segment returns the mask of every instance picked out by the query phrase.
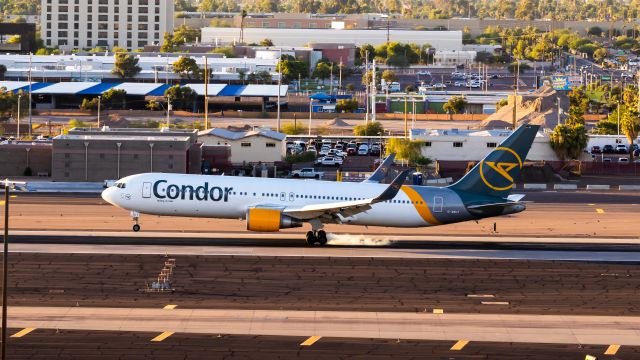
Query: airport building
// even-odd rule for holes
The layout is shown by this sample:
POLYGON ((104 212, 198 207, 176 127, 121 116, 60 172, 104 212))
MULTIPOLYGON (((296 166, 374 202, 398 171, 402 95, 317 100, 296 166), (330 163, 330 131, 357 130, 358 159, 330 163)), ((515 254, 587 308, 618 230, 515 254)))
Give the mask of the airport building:
MULTIPOLYGON (((357 46, 368 44, 375 46, 386 43, 388 34, 390 40, 405 43, 414 43, 420 45, 428 44, 432 47, 439 50, 458 51, 462 50, 462 31, 421 31, 392 29, 388 32, 384 30, 354 30, 332 29, 299 29, 293 30, 282 28, 246 28, 243 35, 244 43, 258 43, 266 38, 271 39, 276 46, 287 46, 300 47, 305 46, 311 42, 316 43, 320 40, 324 43, 351 43, 357 46)), ((202 42, 216 44, 222 43, 234 44, 239 42, 240 28, 207 27, 202 29, 202 42)))
POLYGON ((200 142, 206 146, 229 146, 231 152, 229 161, 234 165, 238 164, 272 163, 281 161, 285 154, 286 147, 284 146, 285 134, 270 130, 257 128, 249 131, 235 131, 219 128, 201 131, 198 134, 200 142))
POLYGON ((52 143, 49 141, 8 141, 4 142, 0 142, 0 176, 10 176, 14 177, 27 176, 51 176, 52 170, 52 143))
MULTIPOLYGON (((46 82, 79 81, 100 81, 104 79, 118 80, 120 78, 112 73, 115 61, 115 54, 69 55, 43 55, 39 56, 0 54, 0 64, 6 66, 5 80, 26 81, 31 73, 33 81, 46 82)), ((277 58, 254 58, 250 57, 238 58, 225 58, 220 54, 206 54, 196 55, 188 55, 195 60, 200 68, 204 68, 205 56, 207 57, 207 64, 211 71, 212 80, 226 81, 239 79, 238 70, 242 70, 249 74, 253 72, 266 71, 271 72, 273 80, 277 80, 277 58)), ((150 56, 138 54, 138 65, 142 70, 135 77, 136 81, 140 81, 160 83, 170 83, 182 80, 179 74, 174 73, 172 64, 181 58, 174 54, 162 56, 150 56)))
POLYGON ((63 50, 67 50, 100 47, 110 48, 117 46, 131 50, 141 48, 150 44, 161 43, 165 32, 172 32, 174 19, 174 2, 165 0, 95 0, 91 1, 67 0, 41 0, 41 35, 47 47, 57 47, 63 50))
POLYGON ((197 130, 151 129, 112 129, 105 127, 101 129, 78 128, 70 130, 68 134, 58 136, 53 139, 52 174, 52 180, 58 181, 102 182, 107 179, 118 179, 129 175, 148 172, 189 173, 200 174, 200 146, 197 142, 197 130))

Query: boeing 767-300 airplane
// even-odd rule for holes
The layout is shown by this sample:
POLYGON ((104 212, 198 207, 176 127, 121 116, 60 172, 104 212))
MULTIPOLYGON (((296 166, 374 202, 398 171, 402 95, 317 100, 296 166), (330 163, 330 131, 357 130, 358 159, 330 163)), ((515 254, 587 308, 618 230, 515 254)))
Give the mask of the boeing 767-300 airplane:
POLYGON ((134 231, 140 231, 138 220, 140 213, 156 215, 236 219, 245 219, 247 230, 259 232, 276 232, 281 229, 300 227, 309 222, 311 229, 306 235, 307 243, 325 245, 327 240, 324 224, 349 224, 392 227, 427 227, 517 213, 526 210, 520 195, 508 195, 520 173, 524 162, 539 129, 536 125, 522 125, 456 183, 446 187, 415 186, 403 185, 409 171, 402 172, 389 184, 382 184, 376 179, 358 183, 332 182, 326 181, 159 173, 145 173, 124 177, 102 192, 103 199, 116 206, 130 211, 135 222, 134 231))

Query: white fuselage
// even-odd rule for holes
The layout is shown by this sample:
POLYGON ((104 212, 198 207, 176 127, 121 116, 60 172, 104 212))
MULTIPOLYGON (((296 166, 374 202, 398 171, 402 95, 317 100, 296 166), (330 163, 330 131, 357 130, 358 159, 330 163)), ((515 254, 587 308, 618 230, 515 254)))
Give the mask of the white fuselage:
MULTIPOLYGON (((152 173, 129 176, 118 181, 120 185, 111 187, 103 192, 103 198, 112 204, 124 209, 146 214, 173 216, 198 217, 233 219, 244 219, 248 208, 268 206, 275 208, 299 208, 306 205, 334 203, 374 198, 384 191, 389 185, 372 183, 350 183, 309 180, 280 179, 152 173)), ((440 224, 446 221, 433 221, 434 217, 447 217, 460 212, 457 199, 451 199, 451 192, 446 189, 433 188, 431 199, 424 199, 429 206, 415 206, 415 191, 409 192, 404 188, 391 200, 375 204, 368 211, 343 219, 341 223, 374 226, 405 227, 421 227, 440 224), (448 200, 454 200, 455 208, 447 206, 448 200), (413 202, 409 195, 414 197, 413 202)))

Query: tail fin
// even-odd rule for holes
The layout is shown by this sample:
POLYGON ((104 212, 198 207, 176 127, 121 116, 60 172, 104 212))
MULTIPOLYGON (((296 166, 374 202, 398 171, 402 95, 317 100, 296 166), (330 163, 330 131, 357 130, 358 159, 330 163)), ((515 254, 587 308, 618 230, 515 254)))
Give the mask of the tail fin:
POLYGON ((381 183, 384 181, 390 170, 396 155, 395 153, 391 153, 378 167, 367 179, 362 182, 365 183, 381 183))
POLYGON ((517 129, 461 179, 449 187, 454 190, 499 197, 504 198, 508 196, 510 190, 520 175, 524 162, 540 127, 536 125, 523 125, 517 129))

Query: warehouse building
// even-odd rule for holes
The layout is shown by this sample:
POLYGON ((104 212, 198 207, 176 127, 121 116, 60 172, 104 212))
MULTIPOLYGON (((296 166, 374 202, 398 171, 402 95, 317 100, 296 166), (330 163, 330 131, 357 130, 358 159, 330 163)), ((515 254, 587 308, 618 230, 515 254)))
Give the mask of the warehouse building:
POLYGON ((253 130, 245 131, 234 131, 218 128, 199 132, 199 141, 206 146, 229 146, 231 152, 229 161, 235 165, 239 164, 272 163, 281 161, 285 153, 285 148, 284 141, 287 135, 271 130, 258 128, 253 130))
POLYGON ((197 142, 197 130, 149 129, 112 129, 105 127, 100 129, 77 128, 70 130, 69 134, 57 136, 53 141, 52 176, 54 181, 79 181, 100 182, 110 179, 118 179, 129 175, 148 172, 189 173, 200 173, 200 146, 197 142))

